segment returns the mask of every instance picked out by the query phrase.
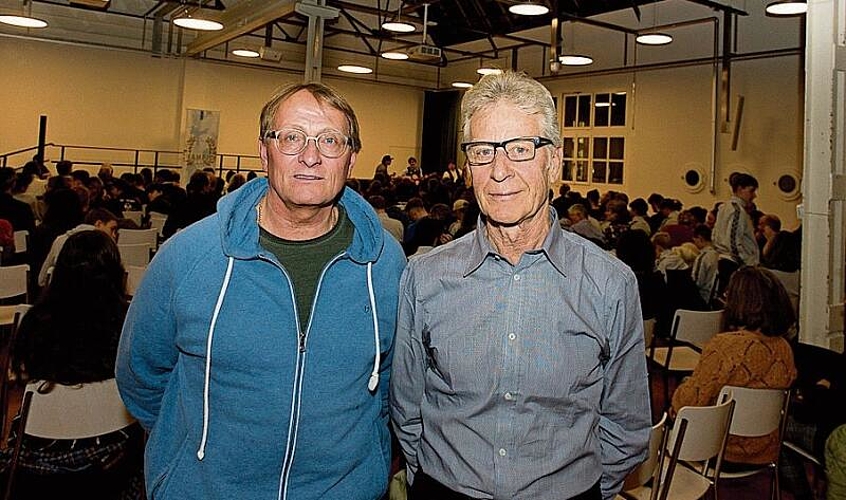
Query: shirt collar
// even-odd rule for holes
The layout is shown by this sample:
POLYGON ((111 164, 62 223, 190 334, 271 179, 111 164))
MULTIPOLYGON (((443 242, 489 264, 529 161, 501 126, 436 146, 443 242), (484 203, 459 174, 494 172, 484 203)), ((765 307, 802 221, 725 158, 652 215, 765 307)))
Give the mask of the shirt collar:
MULTIPOLYGON (((549 222, 550 228, 542 246, 538 251, 543 254, 559 273, 566 277, 564 258, 567 246, 557 220, 556 213, 553 208, 549 206, 549 222)), ((481 214, 477 222, 477 228, 474 232, 474 243, 471 248, 467 261, 467 266, 462 276, 467 277, 481 267, 486 258, 495 258, 499 256, 487 237, 487 229, 481 214)))

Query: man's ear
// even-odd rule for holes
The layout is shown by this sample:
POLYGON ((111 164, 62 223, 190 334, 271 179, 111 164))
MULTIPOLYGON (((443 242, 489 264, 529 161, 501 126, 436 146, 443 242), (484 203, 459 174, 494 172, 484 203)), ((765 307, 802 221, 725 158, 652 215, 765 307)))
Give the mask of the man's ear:
POLYGON ((268 166, 269 162, 268 153, 267 147, 263 140, 259 139, 258 142, 259 153, 262 169, 266 173, 268 173, 268 166))
POLYGON ((350 178, 351 174, 352 171, 357 159, 357 153, 353 152, 350 154, 350 158, 346 169, 346 178, 350 178))
POLYGON ((549 161, 548 174, 548 181, 550 186, 554 185, 562 179, 562 148, 560 146, 554 148, 549 161))

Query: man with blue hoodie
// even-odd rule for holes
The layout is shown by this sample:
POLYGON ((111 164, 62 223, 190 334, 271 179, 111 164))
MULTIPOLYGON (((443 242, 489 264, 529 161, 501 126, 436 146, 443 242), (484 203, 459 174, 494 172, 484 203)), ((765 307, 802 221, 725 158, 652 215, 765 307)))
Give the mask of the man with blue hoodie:
POLYGON ((387 397, 399 282, 406 261, 400 245, 383 230, 378 217, 365 200, 344 186, 361 147, 357 117, 344 98, 322 84, 303 84, 281 88, 261 110, 259 152, 268 179, 257 178, 219 201, 216 213, 180 231, 164 244, 150 265, 130 307, 120 341, 116 377, 125 405, 149 432, 145 461, 148 498, 155 499, 379 499, 387 489, 390 458, 387 397))

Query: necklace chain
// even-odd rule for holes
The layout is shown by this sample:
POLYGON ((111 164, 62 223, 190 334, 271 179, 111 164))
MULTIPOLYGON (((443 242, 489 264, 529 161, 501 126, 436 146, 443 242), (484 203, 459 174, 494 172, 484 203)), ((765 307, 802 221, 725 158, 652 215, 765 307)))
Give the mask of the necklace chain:
MULTIPOLYGON (((333 206, 330 215, 330 219, 329 230, 335 227, 338 221, 339 212, 337 208, 333 206)), ((262 222, 262 201, 258 201, 260 202, 256 205, 257 214, 256 221, 259 227, 263 227, 262 222)))

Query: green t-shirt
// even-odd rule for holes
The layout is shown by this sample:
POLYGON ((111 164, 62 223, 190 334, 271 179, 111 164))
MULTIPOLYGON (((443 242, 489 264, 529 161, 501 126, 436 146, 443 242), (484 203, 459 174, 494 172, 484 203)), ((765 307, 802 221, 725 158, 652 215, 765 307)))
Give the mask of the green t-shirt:
POLYGON ((290 277, 296 301, 301 332, 304 333, 307 327, 320 275, 328 262, 348 248, 353 239, 354 227, 343 208, 338 205, 338 220, 333 229, 326 234, 314 239, 302 241, 292 241, 279 238, 260 227, 260 245, 275 255, 290 277))

